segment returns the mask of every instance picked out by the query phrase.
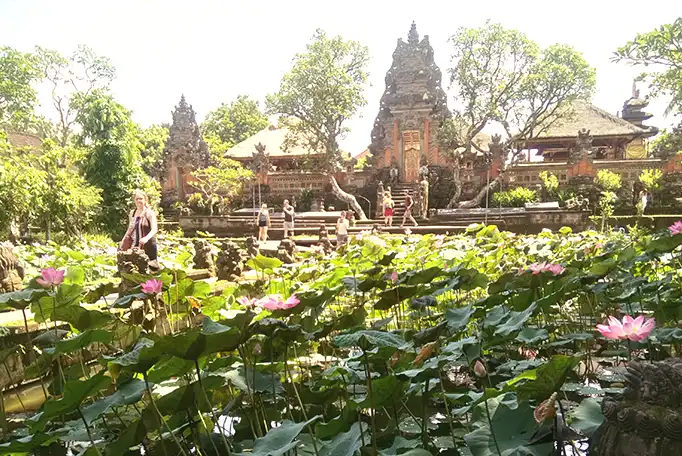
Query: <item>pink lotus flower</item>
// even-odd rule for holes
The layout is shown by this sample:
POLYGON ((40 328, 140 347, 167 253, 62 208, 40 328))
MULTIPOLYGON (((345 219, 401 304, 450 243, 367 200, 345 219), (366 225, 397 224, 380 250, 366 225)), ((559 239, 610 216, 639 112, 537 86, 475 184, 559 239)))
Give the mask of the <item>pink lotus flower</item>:
POLYGON ((547 264, 545 263, 534 263, 529 266, 530 271, 533 275, 537 275, 545 271, 547 264))
POLYGON ((545 271, 551 272, 554 276, 557 276, 562 274, 565 270, 565 269, 562 265, 558 264, 551 264, 547 266, 546 265, 545 271))
POLYGON ((565 268, 559 264, 549 264, 545 262, 541 263, 534 263, 529 266, 529 270, 533 275, 537 275, 544 272, 551 272, 555 276, 562 274, 565 270, 565 268))
POLYGON ((412 232, 410 228, 405 228, 404 231, 405 235, 409 235, 408 236, 412 234, 412 232))
POLYGON ((155 279, 150 279, 143 283, 141 287, 142 292, 146 294, 151 295, 157 294, 161 292, 163 284, 161 280, 155 279))
POLYGON ((242 296, 237 299, 239 303, 247 307, 254 307, 256 304, 257 300, 254 298, 249 298, 246 296, 242 296))
POLYGON ((63 283, 65 274, 65 270, 58 270, 54 268, 49 268, 41 270, 41 278, 36 279, 36 282, 44 288, 50 288, 55 287, 63 283))
POLYGON ((628 339, 636 342, 641 341, 647 338, 655 327, 655 318, 650 318, 645 321, 645 317, 641 315, 634 319, 626 314, 620 322, 616 317, 610 316, 608 325, 597 325, 597 329, 605 338, 613 340, 623 340, 628 339))
POLYGON ((393 271, 391 275, 391 280, 394 284, 395 283, 398 281, 398 275, 396 271, 393 271))
POLYGON ((681 234, 682 232, 682 221, 677 221, 672 225, 668 228, 671 234, 674 235, 681 234))
POLYGON ((282 296, 279 294, 271 294, 261 299, 257 303, 266 309, 271 311, 278 310, 286 310, 294 307, 300 303, 300 301, 295 295, 291 295, 287 300, 283 300, 282 296))
POLYGON ((367 236, 371 235, 371 231, 369 230, 364 230, 359 233, 356 234, 355 238, 358 242, 359 241, 363 240, 365 236, 367 236))
POLYGON ((438 248, 442 247, 443 244, 445 239, 445 236, 441 234, 442 235, 436 235, 435 238, 435 244, 436 248, 438 248))

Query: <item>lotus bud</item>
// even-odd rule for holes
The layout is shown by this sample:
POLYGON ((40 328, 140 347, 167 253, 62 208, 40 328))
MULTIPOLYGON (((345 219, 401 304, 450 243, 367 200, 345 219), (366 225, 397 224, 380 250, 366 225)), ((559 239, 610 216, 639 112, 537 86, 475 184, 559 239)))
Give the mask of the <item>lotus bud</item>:
POLYGON ((253 348, 253 355, 254 355, 258 356, 261 355, 261 351, 262 353, 261 347, 259 343, 256 343, 253 348))
POLYGON ((483 378, 487 376, 487 371, 483 363, 480 359, 475 362, 474 367, 473 369, 476 376, 480 378, 483 378))

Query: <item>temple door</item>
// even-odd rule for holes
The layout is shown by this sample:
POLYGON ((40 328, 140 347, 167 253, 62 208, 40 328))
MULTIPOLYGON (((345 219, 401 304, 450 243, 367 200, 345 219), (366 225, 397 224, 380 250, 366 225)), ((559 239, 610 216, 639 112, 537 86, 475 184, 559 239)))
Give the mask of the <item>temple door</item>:
POLYGON ((419 131, 414 130, 403 132, 403 159, 404 181, 410 183, 418 182, 419 178, 420 152, 420 136, 419 131))

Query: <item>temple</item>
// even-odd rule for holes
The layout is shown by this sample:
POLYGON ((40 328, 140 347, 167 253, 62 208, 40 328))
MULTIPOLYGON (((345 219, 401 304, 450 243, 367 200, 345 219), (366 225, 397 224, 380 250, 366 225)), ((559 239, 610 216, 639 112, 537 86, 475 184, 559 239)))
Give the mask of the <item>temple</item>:
POLYGON ((264 129, 234 146, 225 153, 225 157, 238 161, 246 167, 255 171, 258 181, 263 185, 268 185, 271 193, 292 196, 306 190, 321 192, 328 181, 327 177, 322 173, 314 171, 314 155, 298 144, 283 150, 288 130, 275 119, 271 119, 270 124, 264 129))
POLYGON ((195 170, 204 168, 209 165, 209 153, 207 144, 203 140, 192 106, 187 104, 183 94, 179 102, 172 114, 173 121, 169 130, 169 136, 163 152, 163 163, 161 179, 163 205, 167 207, 176 202, 184 202, 191 190, 191 173, 195 170))
POLYGON ((443 165, 435 135, 442 121, 451 115, 447 105, 447 96, 442 87, 442 74, 434 59, 434 52, 427 35, 420 40, 415 23, 413 22, 406 42, 399 38, 393 57, 393 62, 385 77, 386 89, 380 101, 380 108, 372 129, 370 150, 377 170, 397 168, 399 181, 403 183, 416 183, 419 179, 419 170, 422 165, 443 165))

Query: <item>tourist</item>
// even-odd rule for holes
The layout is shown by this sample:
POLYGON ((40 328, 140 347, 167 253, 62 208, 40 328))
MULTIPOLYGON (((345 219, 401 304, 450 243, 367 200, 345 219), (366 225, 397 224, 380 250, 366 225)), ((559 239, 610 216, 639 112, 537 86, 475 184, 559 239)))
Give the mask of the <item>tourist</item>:
POLYGON ((294 220, 295 210, 293 206, 289 204, 289 200, 284 200, 283 205, 284 220, 283 227, 284 232, 282 237, 287 238, 290 232, 292 237, 294 234, 294 220))
POLYGON ((347 210, 349 211, 346 211, 346 217, 349 222, 349 224, 351 227, 355 227, 356 225, 356 221, 354 213, 355 212, 351 210, 347 210))
POLYGON ((336 226, 336 233, 337 247, 346 244, 348 237, 349 220, 346 217, 345 211, 341 211, 340 217, 337 221, 336 226))
POLYGON ((394 212, 394 203, 391 196, 390 191, 386 191, 384 195, 384 225, 388 227, 392 227, 394 212))
POLYGON ((130 212, 128 228, 119 246, 120 250, 124 251, 132 249, 142 249, 149 258, 149 267, 152 272, 156 272, 159 270, 158 257, 158 251, 156 235, 158 231, 158 226, 156 216, 153 210, 149 207, 146 195, 140 190, 133 191, 133 199, 136 207, 130 212))
POLYGON ((263 203, 260 210, 258 214, 258 225, 259 229, 258 240, 259 242, 263 242, 267 241, 267 233, 271 223, 269 211, 266 203, 263 203))
POLYGON ((411 195, 407 194, 405 201, 405 210, 402 221, 401 228, 404 228, 405 223, 408 218, 416 228, 418 225, 412 214, 412 210, 414 206, 414 201, 411 195))

